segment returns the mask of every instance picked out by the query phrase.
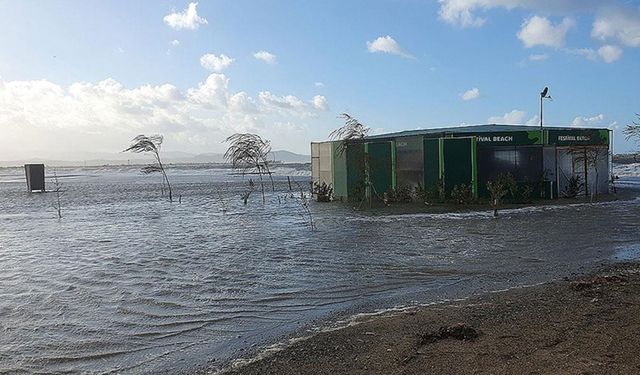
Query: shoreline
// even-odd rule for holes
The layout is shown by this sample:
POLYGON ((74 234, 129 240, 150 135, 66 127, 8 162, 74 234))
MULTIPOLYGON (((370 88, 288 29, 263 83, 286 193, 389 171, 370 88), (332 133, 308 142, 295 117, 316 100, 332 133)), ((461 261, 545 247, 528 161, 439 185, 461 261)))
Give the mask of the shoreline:
POLYGON ((239 375, 260 374, 400 374, 445 373, 517 373, 526 368, 531 373, 640 373, 640 357, 636 354, 640 340, 640 261, 606 265, 584 276, 488 293, 463 299, 357 316, 344 326, 324 329, 309 336, 292 339, 287 345, 274 346, 262 351, 253 359, 237 361, 235 365, 214 373, 239 375), (460 340, 443 333, 443 329, 464 332, 467 328, 478 334, 477 338, 470 337, 460 340))

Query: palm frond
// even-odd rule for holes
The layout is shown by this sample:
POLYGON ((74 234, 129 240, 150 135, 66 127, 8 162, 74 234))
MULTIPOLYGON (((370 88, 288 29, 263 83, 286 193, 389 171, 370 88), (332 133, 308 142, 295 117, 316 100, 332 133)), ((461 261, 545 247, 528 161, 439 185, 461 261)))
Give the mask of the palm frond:
POLYGON ((640 114, 636 114, 637 118, 638 116, 639 121, 633 121, 632 124, 626 126, 626 127, 623 133, 625 134, 626 140, 628 140, 632 138, 635 138, 639 143, 640 141, 640 114))
POLYGON ((152 152, 157 153, 163 141, 163 135, 155 135, 147 136, 143 135, 139 135, 132 139, 131 144, 128 148, 122 152, 132 152, 137 153, 148 152, 152 152))
POLYGON ((247 133, 236 133, 224 140, 231 144, 225 153, 224 158, 231 163, 233 168, 243 170, 243 173, 249 170, 254 170, 258 171, 262 168, 268 168, 268 163, 267 159, 268 155, 271 151, 270 141, 262 139, 259 135, 247 133))
POLYGON ((333 131, 329 135, 330 139, 335 140, 339 140, 341 141, 336 150, 338 155, 342 155, 346 149, 348 144, 364 140, 368 135, 370 129, 352 116, 346 113, 342 113, 339 117, 345 120, 345 124, 344 126, 333 131))

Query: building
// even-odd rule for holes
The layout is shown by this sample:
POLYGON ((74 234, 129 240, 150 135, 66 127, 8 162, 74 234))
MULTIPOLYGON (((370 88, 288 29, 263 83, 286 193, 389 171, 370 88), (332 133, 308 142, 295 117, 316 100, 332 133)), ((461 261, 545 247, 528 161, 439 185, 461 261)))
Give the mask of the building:
POLYGON ((367 170, 377 197, 385 192, 407 187, 429 189, 441 187, 448 195, 456 185, 470 185, 475 197, 487 197, 486 183, 505 173, 511 173, 519 185, 530 185, 534 195, 547 198, 557 198, 567 191, 571 179, 577 177, 583 185, 582 193, 587 194, 594 191, 600 194, 608 192, 610 173, 610 131, 606 129, 592 129, 568 127, 544 127, 543 132, 536 126, 488 124, 484 125, 415 130, 372 136, 363 140, 351 141, 340 153, 340 141, 315 142, 311 144, 313 182, 332 184, 336 199, 357 199, 372 192, 363 192, 364 171, 367 170))

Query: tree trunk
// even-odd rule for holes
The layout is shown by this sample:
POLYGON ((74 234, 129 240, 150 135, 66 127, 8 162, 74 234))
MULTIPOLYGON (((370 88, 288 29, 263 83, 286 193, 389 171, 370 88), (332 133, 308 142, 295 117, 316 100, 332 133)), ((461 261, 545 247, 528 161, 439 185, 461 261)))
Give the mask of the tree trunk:
POLYGON ((159 156, 159 155, 156 151, 156 158, 158 162, 160 168, 164 178, 165 183, 166 182, 169 195, 169 199, 171 203, 172 201, 172 189, 169 180, 159 156))

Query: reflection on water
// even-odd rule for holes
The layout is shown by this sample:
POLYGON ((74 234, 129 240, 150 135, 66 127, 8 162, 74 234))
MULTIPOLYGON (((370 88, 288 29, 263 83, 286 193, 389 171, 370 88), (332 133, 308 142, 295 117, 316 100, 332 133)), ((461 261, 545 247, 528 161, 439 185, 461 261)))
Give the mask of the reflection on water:
MULTIPOLYGON (((497 220, 490 213, 383 215, 379 212, 356 212, 338 204, 312 204, 318 231, 312 232, 304 225, 299 205, 293 200, 283 198, 288 187, 286 178, 276 178, 276 193, 269 193, 265 206, 256 192, 246 208, 238 197, 247 182, 222 170, 192 169, 171 170, 176 195, 182 195, 182 204, 171 204, 158 197, 160 178, 140 175, 133 168, 59 171, 66 191, 63 201, 63 219, 57 221, 50 194, 26 194, 20 169, 0 171, 0 372, 23 372, 150 373, 171 369, 186 371, 211 359, 222 360, 254 343, 265 343, 330 314, 354 312, 413 301, 423 302, 561 277, 610 258, 616 249, 640 244, 640 201, 522 209, 503 212, 497 220)), ((308 177, 296 177, 302 186, 308 186, 308 177)))

